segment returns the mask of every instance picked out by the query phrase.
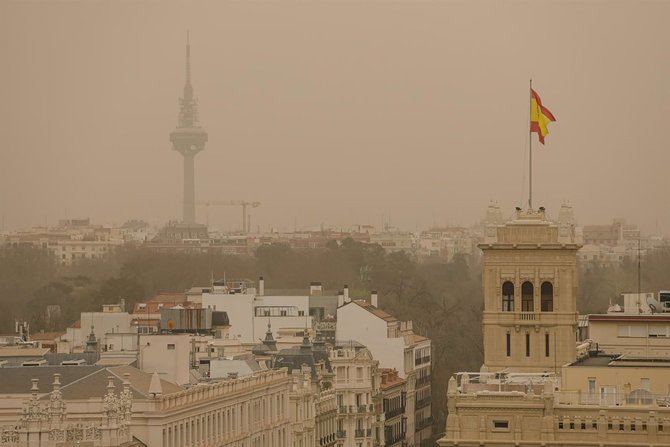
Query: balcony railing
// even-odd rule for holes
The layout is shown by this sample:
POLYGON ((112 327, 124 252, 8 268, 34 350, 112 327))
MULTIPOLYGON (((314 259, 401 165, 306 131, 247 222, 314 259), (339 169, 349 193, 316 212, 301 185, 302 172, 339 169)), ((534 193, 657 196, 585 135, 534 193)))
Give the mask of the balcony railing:
POLYGON ((517 314, 517 319, 524 321, 535 321, 536 319, 536 313, 532 311, 522 311, 517 314))
POLYGON ((346 430, 339 430, 336 432, 336 436, 339 440, 340 439, 346 438, 346 430))
POLYGON ((374 412, 375 411, 374 406, 373 404, 365 405, 367 404, 363 404, 361 405, 357 405, 357 407, 356 408, 358 413, 374 412))
POLYGON ((327 447, 333 445, 336 441, 336 435, 335 433, 331 433, 320 438, 319 442, 319 446, 323 447, 327 447))
POLYGON ((387 447, 393 446, 395 444, 404 440, 406 436, 406 434, 404 431, 399 433, 394 434, 390 432, 385 433, 385 444, 383 444, 387 447))
POLYGON ((433 423, 433 418, 434 417, 430 416, 428 417, 423 419, 417 422, 415 426, 415 430, 416 432, 420 431, 425 428, 431 426, 433 423))
POLYGON ((424 385, 430 383, 431 379, 431 377, 430 375, 422 377, 416 379, 416 386, 419 387, 424 385))
POLYGON ((360 438, 371 437, 372 431, 371 429, 356 429, 354 434, 356 438, 360 438))
POLYGON ((397 416, 405 413, 405 406, 403 406, 385 412, 385 416, 387 420, 397 416))
POLYGON ((415 358, 415 366, 417 366, 425 363, 429 363, 431 358, 430 356, 425 356, 421 357, 415 358))
POLYGON ((432 398, 431 396, 428 396, 421 399, 417 399, 415 404, 415 408, 417 409, 425 407, 431 404, 432 398))

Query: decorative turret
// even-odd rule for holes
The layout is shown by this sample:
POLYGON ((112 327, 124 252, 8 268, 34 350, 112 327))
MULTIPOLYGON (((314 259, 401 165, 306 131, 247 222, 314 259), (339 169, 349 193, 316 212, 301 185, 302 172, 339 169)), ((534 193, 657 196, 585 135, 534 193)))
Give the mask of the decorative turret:
POLYGON ((99 345, 96 337, 94 332, 94 328, 95 327, 91 326, 91 330, 87 338, 85 347, 84 352, 89 353, 94 353, 99 351, 99 345))

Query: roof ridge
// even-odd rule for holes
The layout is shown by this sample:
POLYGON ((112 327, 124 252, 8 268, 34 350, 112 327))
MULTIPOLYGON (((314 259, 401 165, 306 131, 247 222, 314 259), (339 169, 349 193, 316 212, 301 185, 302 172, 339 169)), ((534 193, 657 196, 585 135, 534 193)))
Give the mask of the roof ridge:
MULTIPOLYGON (((109 367, 107 368, 109 372, 115 376, 115 377, 123 382, 125 380, 117 374, 112 368, 120 368, 128 366, 129 365, 117 365, 115 366, 109 367)), ((148 397, 148 395, 142 392, 140 389, 133 385, 132 381, 129 380, 130 386, 130 387, 144 397, 148 397)), ((137 371, 144 373, 143 371, 139 370, 137 371)))
MULTIPOLYGON (((67 384, 60 387, 60 391, 75 384, 81 381, 98 373, 107 368, 101 367, 99 367, 101 368, 77 379, 67 384)), ((52 390, 47 393, 45 393, 45 395, 49 395, 54 392, 52 390)), ((98 365, 89 365, 95 367, 98 365)))

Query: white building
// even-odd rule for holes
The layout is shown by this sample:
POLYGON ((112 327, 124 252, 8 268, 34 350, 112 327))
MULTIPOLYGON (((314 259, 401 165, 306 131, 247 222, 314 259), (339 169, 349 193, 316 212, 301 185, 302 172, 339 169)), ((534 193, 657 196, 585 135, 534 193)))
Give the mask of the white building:
POLYGON ((407 381, 407 402, 406 406, 407 428, 406 439, 409 445, 418 445, 430 439, 432 435, 431 386, 431 340, 414 333, 411 321, 403 322, 377 307, 377 295, 374 291, 369 302, 359 299, 349 300, 345 296, 345 302, 337 310, 337 339, 355 340, 366 346, 382 368, 391 368, 397 370, 399 376, 407 381))
POLYGON ((123 304, 114 304, 112 305, 103 305, 102 312, 82 312, 79 322, 67 328, 65 333, 58 342, 58 352, 70 353, 83 351, 87 338, 93 333, 101 349, 110 351, 126 349, 131 350, 135 349, 135 344, 137 329, 131 326, 132 316, 123 310, 123 304))
POLYGON ((306 328, 312 328, 312 318, 309 314, 309 302, 310 298, 308 294, 295 296, 266 296, 264 292, 264 282, 261 277, 257 290, 249 281, 232 281, 215 283, 210 291, 202 293, 201 299, 203 308, 210 308, 214 310, 227 312, 230 324, 229 336, 247 343, 255 343, 264 337, 268 323, 270 322, 274 335, 278 336, 280 331, 287 330, 302 331, 306 328))

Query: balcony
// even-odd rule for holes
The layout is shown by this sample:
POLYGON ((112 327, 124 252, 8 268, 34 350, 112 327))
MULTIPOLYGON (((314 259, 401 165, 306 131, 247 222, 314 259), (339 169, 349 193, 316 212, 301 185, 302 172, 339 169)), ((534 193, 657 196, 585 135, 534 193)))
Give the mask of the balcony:
POLYGON ((403 431, 404 432, 394 434, 390 432, 386 432, 385 435, 385 441, 384 446, 386 447, 390 447, 396 445, 396 444, 405 440, 406 433, 403 431))
POLYGON ((397 416, 405 413, 405 406, 402 406, 385 412, 385 417, 387 420, 397 416))
POLYGON ((328 447, 334 445, 337 439, 335 433, 331 433, 320 438, 319 442, 319 446, 322 447, 328 447))
POLYGON ((531 311, 523 311, 521 312, 517 312, 516 315, 516 319, 520 321, 530 322, 534 322, 539 319, 539 315, 535 312, 531 311))
POLYGON ((431 426, 433 423, 433 418, 434 417, 430 416, 428 417, 423 419, 417 422, 415 428, 415 432, 421 431, 422 430, 427 427, 431 426))
POLYGON ((356 438, 362 438, 366 437, 366 430, 364 429, 356 429, 354 434, 356 438))
POLYGON ((432 402, 432 396, 428 396, 421 399, 417 399, 415 403, 415 409, 418 409, 423 408, 427 406, 432 402))
POLYGON ((346 438, 346 430, 339 430, 336 432, 336 436, 338 439, 342 439, 346 438))
POLYGON ((430 362, 431 358, 430 356, 425 356, 421 357, 415 358, 415 366, 421 365, 430 362))
POLYGON ((431 376, 429 375, 427 376, 421 377, 416 379, 416 386, 417 388, 423 386, 427 384, 430 384, 431 378, 431 376))

